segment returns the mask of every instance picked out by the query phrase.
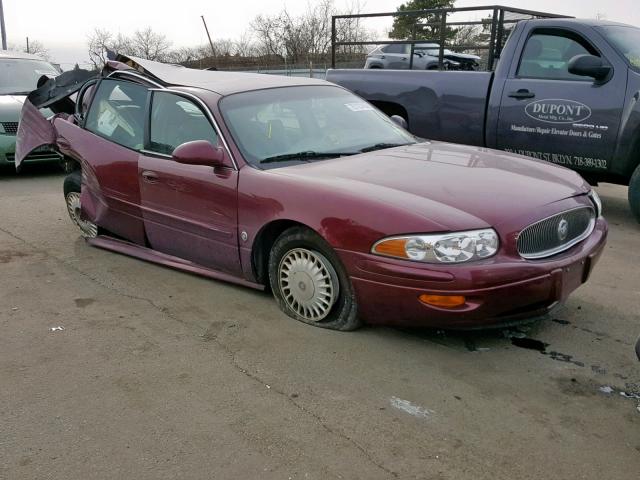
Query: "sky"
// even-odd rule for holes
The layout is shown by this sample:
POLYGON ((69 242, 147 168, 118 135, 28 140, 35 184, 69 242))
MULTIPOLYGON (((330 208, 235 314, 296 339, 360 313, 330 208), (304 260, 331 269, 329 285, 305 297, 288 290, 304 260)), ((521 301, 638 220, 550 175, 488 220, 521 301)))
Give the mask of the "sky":
MULTIPOLYGON (((200 45, 206 43, 207 39, 200 16, 204 15, 213 38, 237 38, 249 29, 251 21, 259 14, 271 15, 280 12, 285 6, 292 15, 303 13, 314 0, 239 0, 232 1, 206 0, 182 0, 178 2, 167 2, 147 0, 110 0, 106 1, 86 0, 2 0, 4 7, 8 44, 23 45, 27 36, 44 44, 50 53, 52 61, 59 63, 66 69, 71 68, 77 61, 81 64, 87 61, 87 38, 96 27, 129 36, 136 30, 151 26, 154 30, 165 34, 175 47, 200 45)), ((501 5, 565 14, 578 17, 594 18, 599 14, 609 20, 640 26, 640 9, 636 0, 535 0, 495 0, 501 5)), ((403 0, 360 0, 362 13, 394 11, 403 0)), ((366 26, 382 34, 389 29, 391 19, 370 21, 366 26)), ((456 7, 492 4, 490 0, 457 0, 456 7)), ((358 0, 335 0, 336 7, 344 9, 358 0)))

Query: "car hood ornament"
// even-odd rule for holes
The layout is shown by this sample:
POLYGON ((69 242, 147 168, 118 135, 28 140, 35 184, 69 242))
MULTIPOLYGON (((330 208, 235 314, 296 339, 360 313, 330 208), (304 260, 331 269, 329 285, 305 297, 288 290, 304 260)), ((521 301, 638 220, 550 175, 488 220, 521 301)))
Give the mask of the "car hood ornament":
POLYGON ((558 238, 561 242, 563 242, 567 239, 569 231, 569 222, 564 218, 559 221, 557 232, 558 238))

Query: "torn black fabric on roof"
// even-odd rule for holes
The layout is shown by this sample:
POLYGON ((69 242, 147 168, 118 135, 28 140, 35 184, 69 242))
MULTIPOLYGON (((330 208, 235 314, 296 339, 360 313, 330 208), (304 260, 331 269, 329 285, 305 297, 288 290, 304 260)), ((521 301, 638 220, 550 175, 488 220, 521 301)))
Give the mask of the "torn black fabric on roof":
POLYGON ((55 113, 73 113, 74 103, 69 97, 78 91, 86 81, 96 77, 95 72, 79 69, 64 72, 56 77, 47 79, 41 78, 39 82, 40 87, 30 93, 27 98, 32 104, 38 108, 49 108, 55 113))

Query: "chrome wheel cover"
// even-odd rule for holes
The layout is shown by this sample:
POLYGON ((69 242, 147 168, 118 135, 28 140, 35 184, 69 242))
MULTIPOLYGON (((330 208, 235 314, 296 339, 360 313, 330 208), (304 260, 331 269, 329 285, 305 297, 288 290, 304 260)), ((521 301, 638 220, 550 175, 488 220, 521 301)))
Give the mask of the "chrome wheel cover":
POLYGON ((295 248, 286 253, 281 260, 278 269, 278 284, 284 300, 289 307, 298 315, 307 321, 316 322, 323 320, 330 312, 339 295, 339 283, 337 275, 329 260, 319 253, 302 248, 295 248))
POLYGON ((82 237, 92 238, 96 237, 98 232, 98 227, 93 223, 81 218, 81 209, 80 192, 69 192, 66 197, 66 203, 69 216, 74 223, 81 231, 82 237))

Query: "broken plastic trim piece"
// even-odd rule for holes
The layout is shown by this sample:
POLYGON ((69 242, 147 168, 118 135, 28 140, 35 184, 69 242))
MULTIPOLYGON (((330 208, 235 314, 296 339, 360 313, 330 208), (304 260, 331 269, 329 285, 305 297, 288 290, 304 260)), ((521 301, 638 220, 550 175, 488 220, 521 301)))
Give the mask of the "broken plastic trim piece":
POLYGON ((68 97, 80 90, 84 83, 96 76, 96 73, 85 70, 78 69, 65 72, 54 78, 42 77, 38 83, 39 87, 28 95, 27 100, 37 108, 49 108, 55 113, 63 113, 74 114, 75 102, 68 97))

